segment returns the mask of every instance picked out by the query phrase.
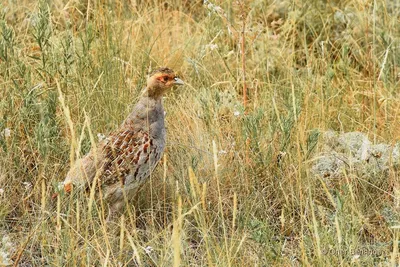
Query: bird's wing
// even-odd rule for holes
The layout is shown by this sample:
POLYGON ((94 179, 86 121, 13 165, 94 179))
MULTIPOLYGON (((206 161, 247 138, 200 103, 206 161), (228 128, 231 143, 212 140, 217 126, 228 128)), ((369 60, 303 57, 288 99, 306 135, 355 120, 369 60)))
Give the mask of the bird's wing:
POLYGON ((139 131, 134 131, 130 129, 129 130, 119 131, 112 134, 107 138, 105 143, 101 147, 101 153, 103 157, 103 164, 102 168, 103 174, 101 178, 101 184, 110 185, 119 182, 124 185, 125 181, 125 178, 138 163, 140 158, 144 155, 151 141, 147 132, 139 131))
POLYGON ((79 187, 83 186, 86 187, 92 182, 97 173, 100 174, 100 178, 99 183, 105 185, 115 184, 118 182, 125 183, 124 179, 129 173, 138 163, 140 158, 147 154, 147 149, 152 143, 147 132, 138 131, 128 130, 121 130, 110 134, 106 139, 102 141, 96 149, 92 149, 86 156, 76 161, 69 171, 63 183, 64 190, 70 193, 73 184, 79 187))

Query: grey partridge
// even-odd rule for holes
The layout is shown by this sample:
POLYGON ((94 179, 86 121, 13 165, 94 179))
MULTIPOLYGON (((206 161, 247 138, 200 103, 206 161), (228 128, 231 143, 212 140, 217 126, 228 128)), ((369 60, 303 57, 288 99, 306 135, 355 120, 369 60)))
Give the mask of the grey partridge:
POLYGON ((98 180, 98 187, 101 188, 103 200, 104 198, 109 206, 109 217, 119 211, 124 203, 124 190, 128 199, 132 197, 140 186, 144 183, 161 158, 165 147, 166 139, 166 133, 164 121, 164 110, 162 102, 163 94, 176 85, 184 85, 183 81, 177 77, 173 70, 164 67, 157 69, 150 74, 145 88, 143 94, 131 112, 119 128, 102 141, 85 156, 75 162, 69 171, 63 184, 65 192, 69 192, 74 187, 88 188, 97 174, 98 180))

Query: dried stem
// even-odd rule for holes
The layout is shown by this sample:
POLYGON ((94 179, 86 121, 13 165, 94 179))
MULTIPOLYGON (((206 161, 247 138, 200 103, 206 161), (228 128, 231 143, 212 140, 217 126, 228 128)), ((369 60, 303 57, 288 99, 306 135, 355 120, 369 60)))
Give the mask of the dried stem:
POLYGON ((247 101, 247 94, 246 75, 246 66, 245 47, 245 35, 246 21, 245 14, 242 14, 242 23, 241 42, 241 49, 242 69, 242 73, 243 93, 243 105, 246 113, 247 101))

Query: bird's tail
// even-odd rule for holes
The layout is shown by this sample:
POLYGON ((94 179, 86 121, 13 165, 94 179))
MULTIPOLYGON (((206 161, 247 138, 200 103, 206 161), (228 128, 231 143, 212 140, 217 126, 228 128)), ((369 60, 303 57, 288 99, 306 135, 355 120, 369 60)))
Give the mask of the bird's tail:
POLYGON ((57 197, 60 193, 60 191, 62 191, 66 193, 70 193, 72 191, 73 187, 73 183, 70 181, 66 183, 65 182, 61 182, 58 186, 58 192, 56 192, 52 195, 52 199, 58 198, 57 197))

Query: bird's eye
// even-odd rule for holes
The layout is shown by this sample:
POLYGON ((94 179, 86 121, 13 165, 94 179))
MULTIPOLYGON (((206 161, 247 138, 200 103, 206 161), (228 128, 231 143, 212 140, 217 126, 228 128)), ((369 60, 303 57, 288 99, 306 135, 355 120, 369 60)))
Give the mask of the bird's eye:
POLYGON ((170 79, 169 78, 168 76, 164 76, 163 79, 164 82, 166 82, 170 79))

